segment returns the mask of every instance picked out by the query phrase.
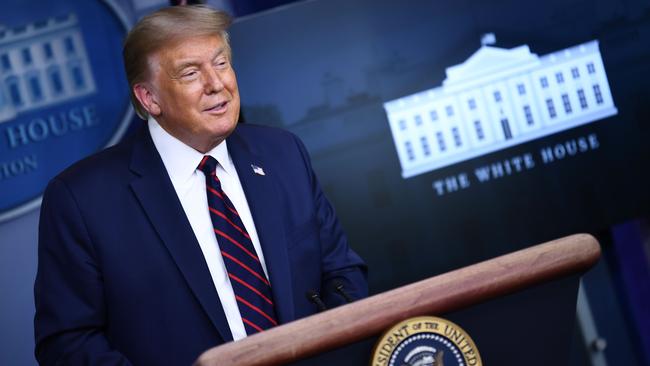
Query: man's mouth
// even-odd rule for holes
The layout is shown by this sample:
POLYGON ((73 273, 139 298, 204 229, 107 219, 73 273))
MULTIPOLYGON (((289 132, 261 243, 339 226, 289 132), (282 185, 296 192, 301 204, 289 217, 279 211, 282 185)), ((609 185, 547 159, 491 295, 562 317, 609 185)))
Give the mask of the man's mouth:
POLYGON ((211 113, 222 113, 226 111, 228 103, 228 101, 223 101, 223 102, 216 104, 206 109, 205 111, 211 113))

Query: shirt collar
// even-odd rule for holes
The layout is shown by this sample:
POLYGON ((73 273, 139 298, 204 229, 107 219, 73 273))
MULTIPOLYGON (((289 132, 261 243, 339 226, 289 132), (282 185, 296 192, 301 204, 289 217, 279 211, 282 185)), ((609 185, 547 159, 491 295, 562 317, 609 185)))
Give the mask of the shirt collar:
POLYGON ((205 154, 198 151, 187 145, 164 130, 154 118, 150 116, 148 119, 148 126, 153 142, 161 157, 173 184, 182 184, 189 180, 195 172, 204 155, 209 155, 215 158, 223 168, 229 175, 236 174, 235 168, 228 152, 226 139, 205 154))

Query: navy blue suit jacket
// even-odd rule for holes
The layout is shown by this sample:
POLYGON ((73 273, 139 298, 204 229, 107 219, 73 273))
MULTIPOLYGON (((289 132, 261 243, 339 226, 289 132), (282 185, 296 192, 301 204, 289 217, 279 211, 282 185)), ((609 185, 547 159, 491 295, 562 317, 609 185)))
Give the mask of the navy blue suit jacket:
MULTIPOLYGON (((201 250, 146 126, 130 139, 77 163, 52 180, 44 192, 39 231, 38 272, 35 284, 36 315, 35 319, 36 355, 41 364, 144 365, 190 365, 204 350, 233 339, 201 250)), ((329 307, 343 303, 344 299, 331 288, 334 282, 341 282, 352 297, 359 298, 368 295, 365 264, 350 248, 332 207, 321 191, 304 146, 295 136, 285 131, 261 126, 239 125, 227 141, 256 225, 271 282, 279 323, 285 323, 314 313, 318 310, 304 295, 311 290, 319 292, 329 307), (251 164, 262 167, 266 175, 254 175, 251 164)))

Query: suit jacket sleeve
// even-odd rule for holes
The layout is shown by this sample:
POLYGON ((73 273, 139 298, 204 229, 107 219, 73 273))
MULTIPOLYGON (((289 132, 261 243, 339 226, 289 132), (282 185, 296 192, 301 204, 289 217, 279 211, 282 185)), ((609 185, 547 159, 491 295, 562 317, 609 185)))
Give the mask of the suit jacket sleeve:
POLYGON ((35 296, 36 314, 35 319, 36 357, 41 365, 130 365, 129 361, 121 354, 113 350, 103 332, 106 326, 106 311, 103 293, 103 279, 92 244, 92 240, 85 227, 84 218, 70 190, 62 180, 54 179, 44 193, 39 228, 38 269, 35 285, 35 296))
POLYGON ((340 291, 344 291, 346 295, 355 300, 366 297, 368 293, 367 276, 367 267, 364 262, 350 247, 342 227, 331 204, 323 192, 311 165, 311 161, 304 145, 298 138, 294 137, 309 172, 311 188, 316 210, 316 216, 319 227, 319 232, 321 247, 322 271, 321 296, 329 309, 347 302, 340 291), (342 290, 336 290, 337 286, 342 290))

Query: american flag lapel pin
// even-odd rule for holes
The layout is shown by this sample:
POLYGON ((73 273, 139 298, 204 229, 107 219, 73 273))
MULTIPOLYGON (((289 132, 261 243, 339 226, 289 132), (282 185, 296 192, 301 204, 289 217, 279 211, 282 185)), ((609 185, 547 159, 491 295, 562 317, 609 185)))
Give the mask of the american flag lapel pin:
POLYGON ((251 164, 252 169, 254 174, 262 176, 265 176, 265 173, 262 167, 260 167, 254 164, 251 164))

